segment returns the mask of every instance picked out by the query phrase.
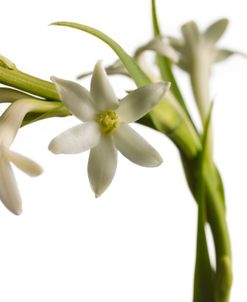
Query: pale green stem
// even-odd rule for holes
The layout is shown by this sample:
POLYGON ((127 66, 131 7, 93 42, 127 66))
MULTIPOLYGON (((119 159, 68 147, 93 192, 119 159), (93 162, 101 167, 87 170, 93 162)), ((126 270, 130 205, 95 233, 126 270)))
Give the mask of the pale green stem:
MULTIPOLYGON (((230 240, 225 215, 225 208, 220 195, 218 193, 213 182, 213 165, 213 148, 212 127, 211 123, 208 135, 209 135, 209 143, 207 147, 207 157, 209 170, 208 168, 205 182, 206 180, 207 191, 209 195, 207 201, 208 217, 211 226, 215 244, 217 267, 215 286, 215 296, 216 302, 229 302, 229 295, 232 281, 231 258, 230 240)), ((206 56, 203 58, 203 51, 194 54, 194 58, 190 74, 192 87, 194 95, 201 118, 203 124, 205 123, 210 106, 209 89, 210 66, 206 56)))
POLYGON ((209 67, 210 67, 207 61, 207 56, 204 57, 200 51, 198 50, 193 53, 193 57, 191 66, 190 75, 193 92, 203 125, 206 121, 208 114, 210 106, 209 87, 209 76, 210 78, 209 67))
MULTIPOLYGON (((193 52, 193 54, 191 70, 189 71, 192 89, 196 103, 201 119, 202 125, 204 125, 206 121, 210 107, 209 83, 210 77, 210 65, 207 54, 205 53, 199 48, 198 50, 193 52)), ((209 142, 207 146, 208 150, 208 154, 209 158, 212 158, 213 150, 213 137, 212 120, 211 122, 208 135, 209 136, 208 140, 209 142)))

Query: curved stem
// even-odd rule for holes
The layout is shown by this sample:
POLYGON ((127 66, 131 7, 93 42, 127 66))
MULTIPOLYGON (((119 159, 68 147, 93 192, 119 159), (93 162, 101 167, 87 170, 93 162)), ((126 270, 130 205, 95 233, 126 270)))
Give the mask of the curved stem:
POLYGON ((210 175, 205 175, 205 179, 207 190, 207 207, 208 221, 211 227, 215 245, 216 257, 216 265, 217 263, 216 272, 215 289, 215 294, 216 302, 229 302, 229 296, 232 283, 231 253, 230 238, 225 215, 225 211, 224 204, 221 199, 219 194, 215 190, 213 187, 212 182, 210 175))
MULTIPOLYGON (((205 197, 207 220, 212 231, 215 246, 216 260, 217 264, 213 290, 215 294, 215 302, 228 302, 232 282, 231 253, 230 239, 227 224, 225 213, 224 195, 222 193, 218 178, 218 172, 215 167, 209 162, 207 162, 203 175, 205 186, 205 197)), ((181 153, 181 157, 187 181, 192 194, 197 202, 198 178, 197 159, 188 159, 185 155, 181 153)))

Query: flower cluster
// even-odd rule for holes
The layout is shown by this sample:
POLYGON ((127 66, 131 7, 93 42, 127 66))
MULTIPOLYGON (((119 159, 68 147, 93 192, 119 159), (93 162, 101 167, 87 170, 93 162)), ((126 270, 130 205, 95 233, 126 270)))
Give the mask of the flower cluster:
MULTIPOLYGON (((114 176, 117 164, 117 149, 130 160, 139 165, 149 167, 158 166, 162 161, 161 157, 157 151, 127 124, 138 120, 150 111, 159 101, 168 89, 170 84, 161 82, 151 84, 131 92, 123 99, 119 101, 114 92, 107 78, 106 72, 99 61, 95 67, 92 78, 90 92, 76 83, 52 77, 54 83, 62 102, 48 102, 32 98, 21 93, 7 88, 2 88, 0 95, 1 101, 12 103, 0 118, 0 199, 7 208, 14 214, 20 214, 22 210, 21 196, 13 173, 12 164, 30 176, 36 176, 42 173, 42 169, 38 164, 22 155, 11 150, 10 147, 28 112, 44 113, 46 117, 59 115, 64 110, 75 115, 82 123, 62 133, 51 141, 48 148, 54 153, 78 153, 91 149, 88 164, 88 174, 91 186, 96 196, 102 194, 110 184, 114 176)), ((5 65, 6 60, 3 56, 5 65)))

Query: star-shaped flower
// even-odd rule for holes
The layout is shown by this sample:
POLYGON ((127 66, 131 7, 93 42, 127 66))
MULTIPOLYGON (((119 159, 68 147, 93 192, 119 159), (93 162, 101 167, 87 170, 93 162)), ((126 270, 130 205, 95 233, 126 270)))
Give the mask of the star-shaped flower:
POLYGON ((42 168, 36 163, 30 159, 20 154, 10 150, 9 148, 13 141, 20 127, 24 117, 34 106, 34 103, 28 100, 22 99, 24 100, 17 101, 10 105, 0 118, 0 199, 6 207, 13 213, 19 215, 22 211, 22 205, 21 198, 15 178, 11 165, 11 163, 27 174, 31 176, 36 176, 42 173, 42 168))
POLYGON ((65 131, 52 140, 48 148, 54 153, 61 153, 68 154, 79 153, 91 149, 88 164, 88 173, 89 179, 92 189, 95 193, 96 197, 102 194, 110 184, 114 176, 117 164, 117 150, 131 161, 139 165, 149 167, 154 167, 160 165, 162 161, 161 157, 157 151, 127 124, 133 122, 139 119, 149 112, 159 101, 168 89, 170 84, 161 82, 149 84, 130 93, 126 97, 119 101, 114 92, 109 82, 105 71, 100 62, 98 62, 95 67, 92 76, 90 92, 78 84, 73 82, 60 79, 53 77, 51 78, 55 85, 63 103, 75 116, 83 122, 83 123, 65 131))

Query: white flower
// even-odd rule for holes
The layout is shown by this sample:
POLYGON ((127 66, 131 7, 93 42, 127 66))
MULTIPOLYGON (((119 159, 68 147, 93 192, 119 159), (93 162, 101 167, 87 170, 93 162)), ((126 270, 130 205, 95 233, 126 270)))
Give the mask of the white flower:
POLYGON ((246 55, 240 52, 232 50, 219 48, 216 45, 218 41, 224 33, 228 25, 228 19, 221 19, 210 25, 204 32, 200 32, 196 23, 192 21, 185 23, 181 28, 182 38, 179 39, 172 37, 157 36, 146 44, 137 49, 135 56, 139 56, 144 52, 149 50, 154 51, 158 54, 165 56, 172 62, 178 65, 182 69, 188 72, 193 68, 194 62, 200 55, 199 61, 210 69, 211 65, 214 63, 220 62, 235 54, 238 54, 246 57, 246 55))
POLYGON ((22 210, 22 205, 21 198, 11 165, 11 163, 13 164, 24 172, 31 176, 37 176, 42 172, 42 168, 37 164, 31 160, 22 155, 10 150, 9 148, 13 141, 20 127, 24 117, 34 106, 34 102, 27 99, 23 99, 15 102, 11 105, 7 109, 0 118, 0 198, 3 203, 12 213, 17 214, 21 214, 22 210))
POLYGON ((199 64, 198 59, 202 64, 207 65, 209 71, 212 64, 218 62, 222 61, 235 54, 239 54, 241 53, 231 50, 218 48, 216 45, 218 41, 224 33, 228 25, 228 19, 220 19, 214 23, 209 26, 204 32, 200 32, 196 23, 192 21, 184 24, 181 28, 181 31, 183 36, 182 40, 171 39, 170 41, 173 47, 177 50, 180 55, 180 61, 178 64, 181 68, 189 72, 192 72, 193 64, 199 64))
POLYGON ((76 83, 60 79, 53 77, 51 78, 55 85, 63 103, 82 123, 62 133, 52 140, 48 148, 54 153, 63 153, 68 154, 79 153, 91 149, 88 164, 88 173, 89 179, 92 189, 95 193, 96 197, 102 194, 110 184, 114 176, 117 164, 117 150, 131 161, 139 165, 149 167, 154 167, 160 165, 162 160, 157 151, 131 128, 128 123, 133 122, 139 119, 150 111, 152 107, 156 105, 168 89, 170 84, 164 83, 153 83, 132 92, 120 101, 117 98, 109 82, 105 72, 99 61, 95 66, 91 82, 91 87, 90 92, 76 83))

